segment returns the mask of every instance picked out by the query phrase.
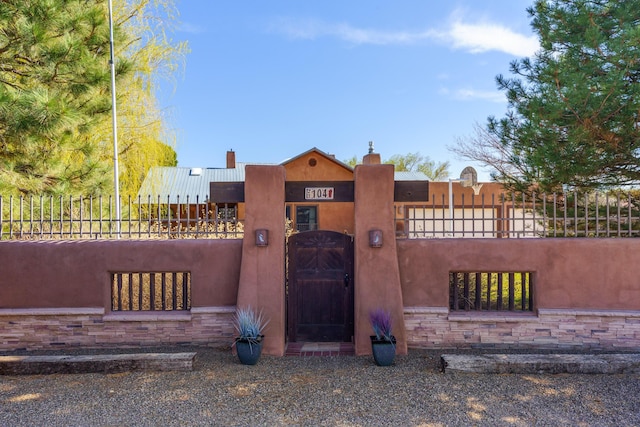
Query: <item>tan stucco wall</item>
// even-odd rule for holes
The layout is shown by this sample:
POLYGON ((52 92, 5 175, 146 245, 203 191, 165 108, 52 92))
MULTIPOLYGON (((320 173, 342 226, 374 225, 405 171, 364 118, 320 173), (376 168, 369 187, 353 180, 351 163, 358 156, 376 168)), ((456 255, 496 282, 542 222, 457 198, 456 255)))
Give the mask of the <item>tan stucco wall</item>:
POLYGON ((237 303, 238 307, 250 306, 263 312, 269 322, 264 332, 265 338, 263 348, 265 354, 283 356, 285 349, 285 259, 285 218, 284 189, 285 171, 282 166, 247 166, 245 170, 245 206, 246 210, 245 229, 242 251, 242 261, 237 303), (269 234, 269 245, 264 247, 256 246, 255 231, 259 229, 267 229, 269 234))
POLYGON ((353 171, 335 162, 316 152, 311 151, 296 158, 284 164, 286 172, 286 181, 349 181, 353 180, 353 171), (315 166, 310 166, 309 161, 313 158, 316 162, 315 166))
POLYGON ((406 354, 407 350, 403 313, 403 304, 395 240, 395 225, 393 215, 394 170, 392 165, 358 165, 355 171, 355 210, 356 226, 354 242, 355 260, 355 308, 354 326, 355 330, 355 352, 360 355, 371 353, 370 337, 373 333, 369 320, 369 313, 376 308, 382 308, 391 312, 393 325, 393 333, 397 339, 396 350, 397 354, 406 354), (369 247, 369 230, 381 230, 383 239, 382 247, 369 247))
POLYGON ((236 304, 238 279, 240 274, 241 240, 186 240, 159 240, 137 241, 133 240, 63 241, 18 241, 0 242, 0 308, 106 307, 110 307, 110 272, 191 271, 191 277, 193 306, 232 306, 236 304))
MULTIPOLYGON (((388 307, 402 304, 403 319, 398 320, 394 310, 395 334, 406 334, 407 345, 434 348, 465 347, 483 345, 514 347, 587 348, 640 348, 640 239, 445 239, 388 241, 386 220, 358 211, 362 226, 356 232, 356 343, 359 354, 368 354, 368 309, 380 305, 388 307), (448 273, 454 271, 534 271, 535 310, 531 314, 448 312, 448 273), (382 229, 385 242, 382 248, 368 248, 368 228, 382 229), (393 260, 399 260, 394 271, 393 260)), ((156 345, 164 343, 231 343, 233 335, 231 320, 236 301, 238 283, 251 284, 248 294, 254 304, 265 309, 272 321, 266 332, 271 354, 279 354, 284 345, 283 245, 272 239, 268 248, 251 247, 255 241, 248 236, 243 280, 240 273, 241 240, 101 241, 22 241, 0 242, 0 349, 68 347, 81 346, 156 345), (165 271, 169 270, 192 271, 192 313, 109 313, 109 271, 165 271)), ((248 301, 247 297, 238 296, 238 305, 248 301)), ((255 219, 255 226, 262 227, 266 224, 255 219)))
MULTIPOLYGON (((353 171, 321 154, 312 151, 292 160, 284 165, 286 172, 286 181, 353 181, 353 171), (309 162, 312 158, 316 162, 315 166, 310 166, 309 162)), ((296 206, 318 206, 318 228, 322 230, 328 230, 353 234, 354 230, 354 202, 326 202, 311 201, 307 202, 289 203, 294 218, 296 206)))
POLYGON ((570 308, 620 310, 640 310, 640 239, 560 239, 546 238, 542 239, 447 239, 397 240, 404 306, 449 307, 449 271, 534 271, 535 309, 570 308))
POLYGON ((354 234, 354 204, 351 202, 316 202, 312 201, 308 203, 289 203, 293 219, 295 219, 295 212, 296 206, 317 206, 318 210, 318 229, 323 230, 329 230, 349 234, 354 234))

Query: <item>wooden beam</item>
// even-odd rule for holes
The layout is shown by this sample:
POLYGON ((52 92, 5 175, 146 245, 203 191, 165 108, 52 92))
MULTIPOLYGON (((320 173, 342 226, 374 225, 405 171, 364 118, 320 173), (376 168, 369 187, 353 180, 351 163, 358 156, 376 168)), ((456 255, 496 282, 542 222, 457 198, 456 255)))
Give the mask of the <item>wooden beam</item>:
POLYGON ((285 202, 354 202, 354 181, 290 181, 285 183, 285 202))
MULTIPOLYGON (((354 181, 287 181, 285 185, 285 202, 354 202, 354 181), (314 194, 315 189, 319 193, 321 189, 332 189, 332 194, 314 194)), ((396 181, 394 185, 394 202, 425 202, 429 200, 429 181, 396 181)), ((244 182, 210 182, 210 202, 215 203, 244 203, 244 182)))
POLYGON ((427 202, 429 199, 429 181, 395 181, 394 190, 394 202, 427 202))
POLYGON ((244 182, 210 182, 210 203, 240 203, 244 202, 244 182))

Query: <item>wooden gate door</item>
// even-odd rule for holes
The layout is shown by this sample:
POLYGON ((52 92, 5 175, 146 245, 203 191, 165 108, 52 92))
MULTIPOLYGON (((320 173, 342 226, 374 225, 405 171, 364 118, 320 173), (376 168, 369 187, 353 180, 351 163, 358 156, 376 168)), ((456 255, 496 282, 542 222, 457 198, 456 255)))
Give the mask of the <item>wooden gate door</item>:
POLYGON ((288 249, 289 259, 289 271, 287 312, 288 316, 288 338, 290 342, 302 341, 313 342, 348 342, 352 340, 354 326, 353 245, 352 236, 332 231, 310 231, 292 235, 289 239, 288 249))

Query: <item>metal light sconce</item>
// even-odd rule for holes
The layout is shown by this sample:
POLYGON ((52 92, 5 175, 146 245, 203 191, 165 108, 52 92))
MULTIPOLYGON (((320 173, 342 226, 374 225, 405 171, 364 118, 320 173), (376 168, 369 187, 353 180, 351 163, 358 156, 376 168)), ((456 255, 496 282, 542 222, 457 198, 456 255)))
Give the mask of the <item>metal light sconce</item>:
POLYGON ((269 246, 268 245, 268 230, 266 229, 257 229, 255 232, 255 242, 256 246, 261 247, 269 246))
POLYGON ((376 229, 374 229, 369 231, 369 246, 373 248, 378 248, 382 247, 383 241, 382 230, 376 229))

